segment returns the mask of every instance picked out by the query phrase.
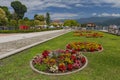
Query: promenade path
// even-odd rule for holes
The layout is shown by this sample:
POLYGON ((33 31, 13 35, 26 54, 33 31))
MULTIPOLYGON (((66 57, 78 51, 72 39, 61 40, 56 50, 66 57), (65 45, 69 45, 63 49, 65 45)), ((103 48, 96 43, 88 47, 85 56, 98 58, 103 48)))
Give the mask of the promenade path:
POLYGON ((1 33, 0 40, 0 59, 7 57, 13 54, 17 53, 26 49, 34 46, 49 40, 64 34, 70 31, 71 30, 66 29, 68 30, 63 29, 63 30, 46 31, 42 32, 27 33, 15 34, 11 35, 13 34, 7 35, 3 35, 3 37, 1 33))

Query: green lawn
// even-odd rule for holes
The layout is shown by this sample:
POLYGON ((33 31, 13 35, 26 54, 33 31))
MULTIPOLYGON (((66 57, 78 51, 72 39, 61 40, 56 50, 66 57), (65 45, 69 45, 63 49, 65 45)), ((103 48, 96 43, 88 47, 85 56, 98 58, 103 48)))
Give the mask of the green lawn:
POLYGON ((17 54, 4 59, 0 60, 0 80, 120 80, 120 36, 111 35, 111 34, 104 33, 104 37, 102 38, 92 38, 78 37, 74 37, 72 32, 71 32, 64 35, 51 40, 47 42, 41 44, 32 48, 26 50, 17 54), (39 74, 31 70, 30 65, 29 67, 29 62, 35 55, 40 53, 44 50, 47 49, 51 50, 58 49, 64 49, 66 44, 73 41, 90 41, 99 43, 103 45, 104 51, 99 53, 88 53, 84 54, 88 59, 88 63, 87 67, 83 69, 83 70, 73 74, 61 76, 50 76, 39 74))

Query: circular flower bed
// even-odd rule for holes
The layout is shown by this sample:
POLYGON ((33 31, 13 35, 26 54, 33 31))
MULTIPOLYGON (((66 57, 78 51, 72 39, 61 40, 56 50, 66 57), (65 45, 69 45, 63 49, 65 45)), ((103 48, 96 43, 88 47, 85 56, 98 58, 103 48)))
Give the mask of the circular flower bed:
POLYGON ((103 37, 104 35, 102 33, 90 31, 84 30, 86 31, 82 31, 78 30, 80 31, 75 31, 74 34, 74 36, 83 36, 89 38, 94 38, 103 37))
POLYGON ((104 49, 103 48, 101 44, 98 44, 94 42, 74 42, 70 43, 66 45, 66 49, 78 51, 83 52, 96 52, 96 51, 100 52, 104 49))
POLYGON ((63 75, 73 73, 83 69, 87 64, 87 58, 80 53, 76 51, 72 50, 62 50, 50 51, 46 50, 44 51, 43 51, 41 55, 38 55, 35 57, 34 58, 31 62, 30 60, 30 65, 33 70, 37 72, 42 74, 53 75, 63 75))
POLYGON ((92 33, 86 34, 87 39, 88 38, 94 38, 103 37, 103 35, 104 34, 100 33, 94 32, 96 33, 92 33))

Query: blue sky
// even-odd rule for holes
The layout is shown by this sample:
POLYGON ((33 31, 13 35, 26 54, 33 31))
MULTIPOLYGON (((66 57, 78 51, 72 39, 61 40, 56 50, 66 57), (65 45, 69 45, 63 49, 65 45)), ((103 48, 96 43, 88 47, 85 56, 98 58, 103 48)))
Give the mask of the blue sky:
MULTIPOLYGON (((120 0, 18 0, 21 2, 26 5, 26 6, 28 9, 26 14, 24 15, 32 19, 34 16, 34 14, 44 14, 44 16, 46 12, 49 12, 51 16, 52 19, 77 19, 89 17, 104 17, 109 16, 120 17, 120 0)), ((0 0, 0 6, 7 6, 11 12, 12 13, 14 12, 10 5, 11 2, 15 0, 0 0)))

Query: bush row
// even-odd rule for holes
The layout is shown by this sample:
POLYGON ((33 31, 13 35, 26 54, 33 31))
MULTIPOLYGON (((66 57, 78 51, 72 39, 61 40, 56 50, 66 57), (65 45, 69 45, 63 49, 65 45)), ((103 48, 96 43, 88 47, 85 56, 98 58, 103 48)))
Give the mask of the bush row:
POLYGON ((24 30, 0 30, 0 33, 24 33, 37 32, 45 31, 54 30, 59 30, 63 28, 52 28, 54 29, 50 28, 48 29, 39 29, 41 30, 36 29, 24 30))

